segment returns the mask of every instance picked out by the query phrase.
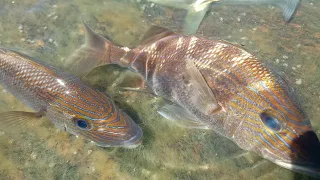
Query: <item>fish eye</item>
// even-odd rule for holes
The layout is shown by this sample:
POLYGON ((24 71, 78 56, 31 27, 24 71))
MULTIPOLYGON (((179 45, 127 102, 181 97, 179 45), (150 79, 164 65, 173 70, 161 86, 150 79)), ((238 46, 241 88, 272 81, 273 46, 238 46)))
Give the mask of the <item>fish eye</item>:
POLYGON ((266 111, 262 113, 261 112, 260 117, 262 121, 266 127, 274 132, 278 132, 282 131, 283 127, 282 124, 278 118, 278 117, 267 111, 266 111))
POLYGON ((91 129, 91 127, 87 120, 78 118, 74 118, 74 121, 75 125, 81 129, 87 130, 91 129))

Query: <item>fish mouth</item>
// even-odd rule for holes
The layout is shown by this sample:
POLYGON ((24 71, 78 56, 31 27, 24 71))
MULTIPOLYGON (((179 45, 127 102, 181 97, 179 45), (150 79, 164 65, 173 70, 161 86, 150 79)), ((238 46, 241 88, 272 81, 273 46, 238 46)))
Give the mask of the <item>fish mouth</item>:
POLYGON ((126 148, 131 149, 135 148, 142 144, 142 139, 143 133, 141 128, 137 125, 136 126, 136 130, 135 135, 131 137, 131 138, 127 140, 122 142, 121 145, 121 146, 126 148))
POLYGON ((292 143, 297 145, 298 147, 296 151, 297 151, 298 158, 294 158, 290 160, 286 161, 276 160, 274 162, 279 165, 285 168, 304 174, 315 177, 320 178, 320 143, 318 138, 315 132, 313 131, 307 131, 302 134, 298 137, 295 138, 292 143))
MULTIPOLYGON (((135 148, 142 144, 142 140, 143 134, 142 130, 138 125, 134 124, 135 128, 134 126, 131 130, 130 135, 127 135, 128 139, 116 140, 117 141, 105 139, 101 140, 96 139, 96 134, 88 136, 86 137, 89 139, 93 142, 98 146, 103 147, 121 147, 128 148, 130 149, 135 148)), ((82 135, 84 135, 83 133, 82 135)))
POLYGON ((275 161, 274 163, 280 166, 293 171, 308 175, 313 177, 320 178, 320 165, 318 164, 311 164, 313 163, 307 164, 303 164, 281 161, 275 161))

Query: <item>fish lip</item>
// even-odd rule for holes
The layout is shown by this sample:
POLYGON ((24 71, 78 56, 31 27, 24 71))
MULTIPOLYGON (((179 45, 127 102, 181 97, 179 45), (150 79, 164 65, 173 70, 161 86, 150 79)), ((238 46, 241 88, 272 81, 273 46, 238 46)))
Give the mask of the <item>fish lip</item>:
POLYGON ((142 130, 137 124, 137 131, 134 136, 127 140, 122 143, 122 146, 126 148, 132 149, 137 147, 142 144, 142 140, 143 134, 142 130))
POLYGON ((318 178, 320 177, 320 166, 319 164, 309 163, 297 163, 285 161, 281 161, 277 160, 273 162, 280 166, 290 170, 294 171, 311 176, 318 178))
POLYGON ((94 143, 98 146, 103 147, 122 147, 126 148, 131 149, 135 148, 142 144, 142 140, 143 134, 142 129, 138 126, 137 125, 134 135, 129 138, 131 139, 126 140, 111 144, 103 142, 101 142, 91 141, 94 143))

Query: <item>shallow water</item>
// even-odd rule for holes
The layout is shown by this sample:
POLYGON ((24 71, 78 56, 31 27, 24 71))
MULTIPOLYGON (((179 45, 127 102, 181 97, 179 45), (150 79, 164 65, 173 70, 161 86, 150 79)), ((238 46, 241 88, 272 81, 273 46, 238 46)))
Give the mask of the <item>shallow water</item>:
MULTIPOLYGON (((119 106, 127 112, 144 130, 143 145, 134 149, 112 148, 101 148, 83 139, 58 130, 45 118, 41 124, 21 133, 17 130, 11 134, 0 132, 0 179, 121 179, 262 179, 311 179, 278 166, 252 153, 241 150, 232 142, 209 131, 184 129, 171 124, 155 112, 163 101, 147 93, 135 92, 120 92, 119 87, 128 86, 133 74, 127 70, 116 66, 112 65, 96 69, 91 73, 84 80, 96 87, 104 89, 112 95, 119 106)), ((159 25, 175 30, 180 30, 185 11, 166 8, 152 3, 121 0, 76 0, 66 2, 62 0, 30 0, 18 1, 0 0, 0 46, 13 48, 54 65, 61 66, 69 55, 84 42, 84 33, 81 18, 87 21, 94 30, 100 34, 110 37, 118 44, 134 47, 143 34, 152 24, 159 25)), ((256 55, 263 62, 287 78, 300 95, 301 103, 309 116, 319 137, 320 134, 320 64, 320 22, 320 1, 304 0, 292 22, 288 24, 283 22, 280 10, 269 6, 213 6, 201 25, 198 33, 208 37, 215 37, 243 45, 250 52, 256 55)), ((29 108, 1 88, 0 95, 1 111, 12 110, 25 110, 29 108)))

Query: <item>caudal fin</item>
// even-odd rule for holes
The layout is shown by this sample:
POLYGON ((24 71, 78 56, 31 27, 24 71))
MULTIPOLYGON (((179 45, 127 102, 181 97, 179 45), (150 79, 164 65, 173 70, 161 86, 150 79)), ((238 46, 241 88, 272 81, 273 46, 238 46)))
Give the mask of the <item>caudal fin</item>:
POLYGON ((220 0, 197 0, 197 1, 189 6, 187 15, 186 16, 184 23, 183 32, 186 34, 195 34, 199 27, 204 17, 208 10, 211 3, 219 1, 220 0))
POLYGON ((217 4, 230 5, 251 5, 255 4, 259 5, 268 4, 272 4, 277 6, 281 8, 284 20, 287 22, 289 22, 293 19, 301 0, 222 0, 217 3, 217 4))
POLYGON ((300 1, 301 0, 283 0, 281 1, 277 1, 276 5, 277 4, 282 10, 282 13, 285 21, 288 22, 290 22, 293 18, 296 12, 298 7, 299 7, 300 1))
POLYGON ((67 60, 65 66, 69 71, 78 76, 82 77, 86 75, 96 67, 107 64, 118 64, 121 58, 129 51, 116 45, 107 39, 97 34, 84 22, 85 32, 85 43, 70 56, 67 60))

